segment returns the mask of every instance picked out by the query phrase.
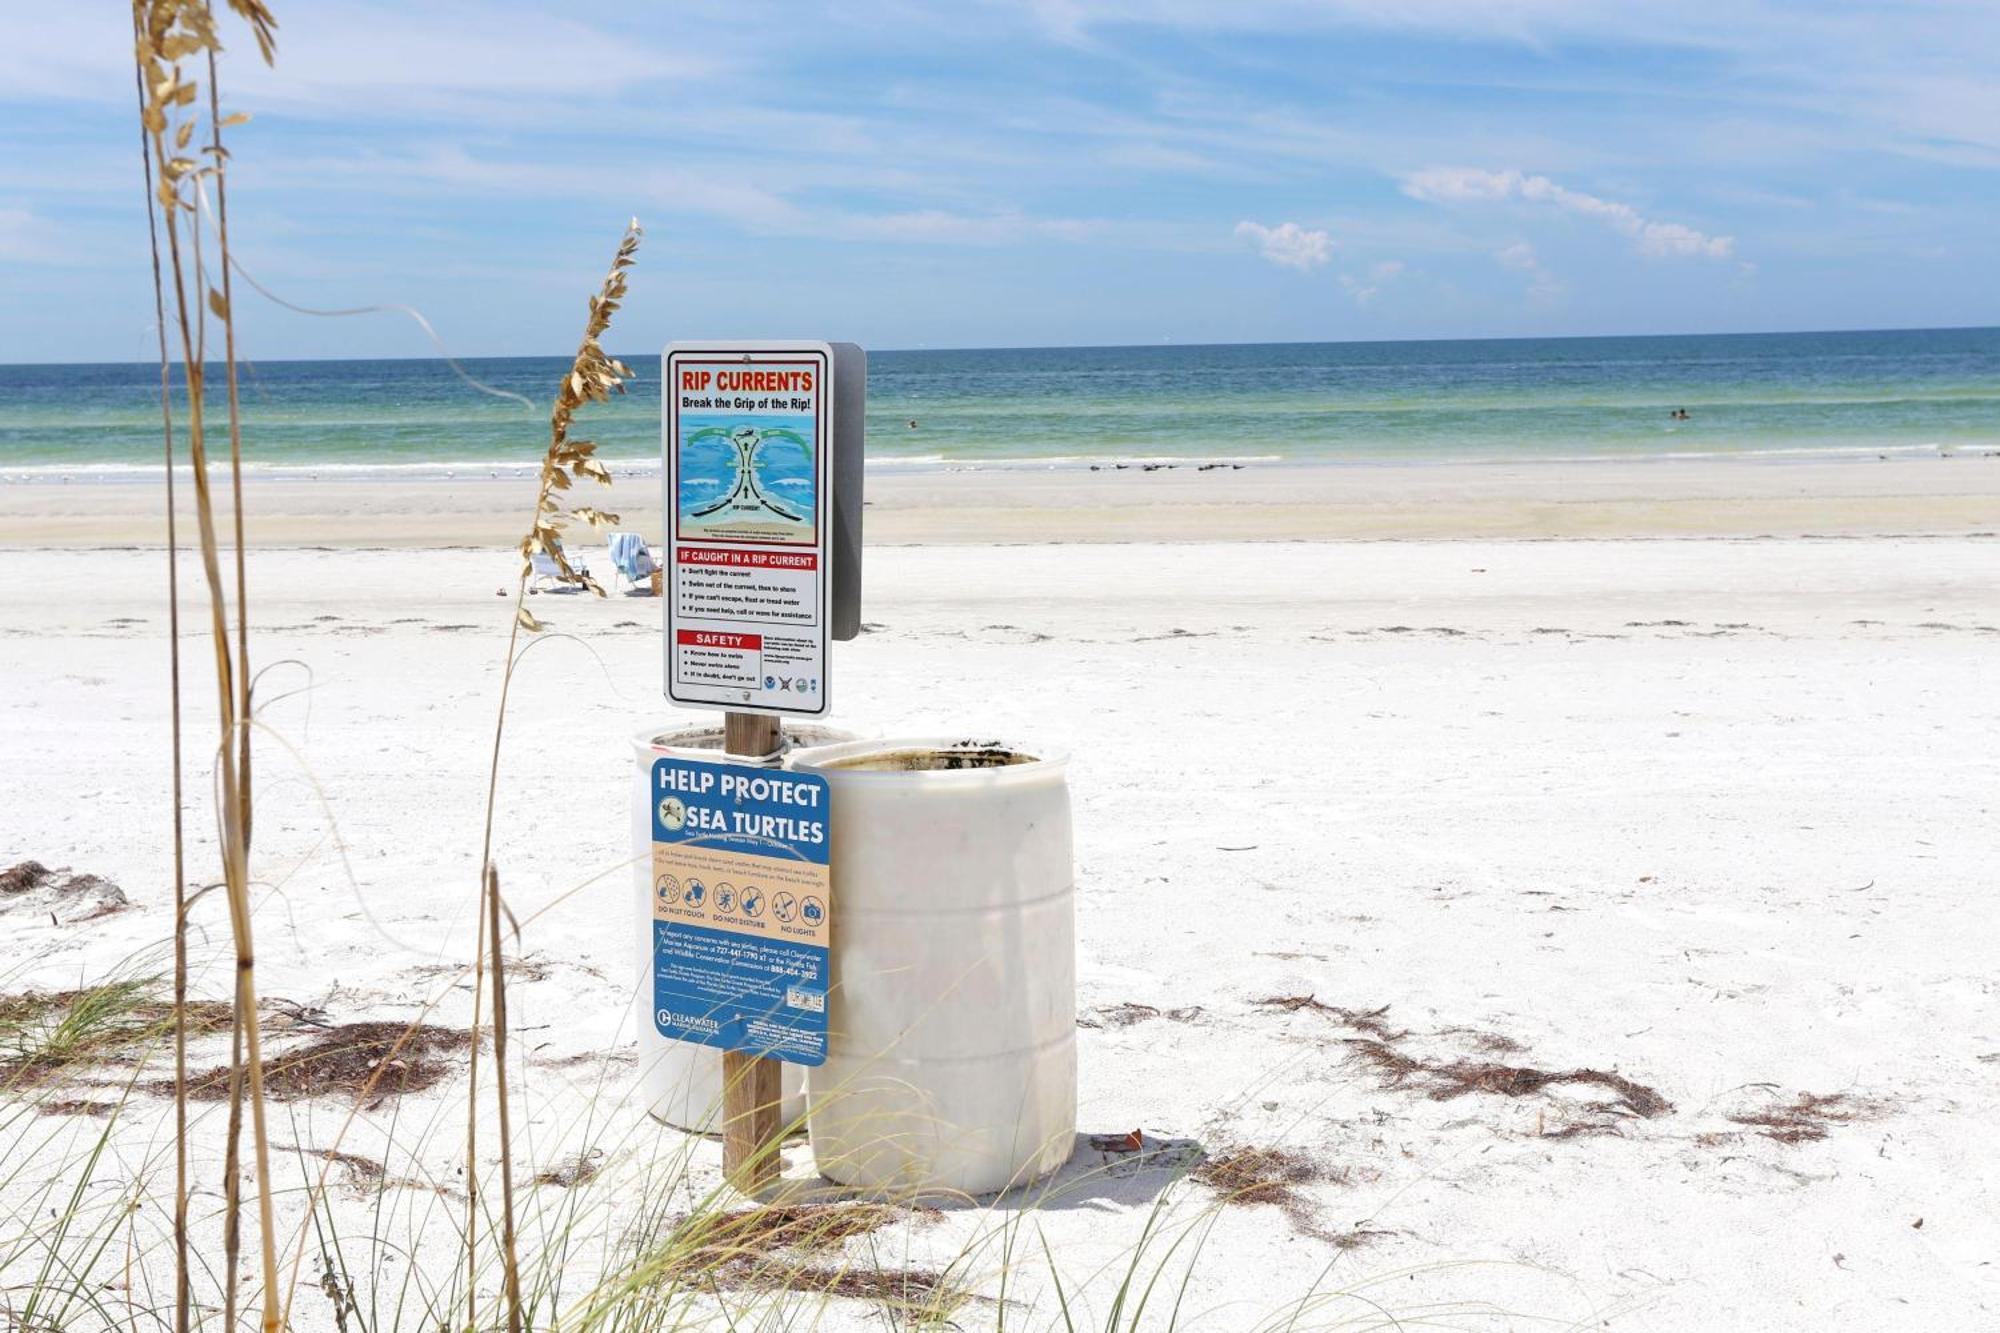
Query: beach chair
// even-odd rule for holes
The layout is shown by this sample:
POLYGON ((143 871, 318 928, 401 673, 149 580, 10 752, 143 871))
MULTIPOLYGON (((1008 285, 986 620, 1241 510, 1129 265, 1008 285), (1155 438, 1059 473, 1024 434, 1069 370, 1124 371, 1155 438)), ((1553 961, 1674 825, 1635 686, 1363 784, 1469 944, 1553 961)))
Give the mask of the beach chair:
MULTIPOLYGON (((586 564, 563 550, 563 557, 574 574, 566 576, 554 556, 544 553, 531 554, 530 561, 531 568, 528 589, 531 593, 540 591, 544 585, 560 586, 566 584, 582 585, 582 578, 589 575, 586 564)), ((561 549, 559 542, 556 548, 561 549)))
POLYGON ((622 577, 636 588, 642 581, 648 581, 658 567, 649 546, 640 534, 632 532, 613 531, 607 537, 608 553, 617 575, 622 577))

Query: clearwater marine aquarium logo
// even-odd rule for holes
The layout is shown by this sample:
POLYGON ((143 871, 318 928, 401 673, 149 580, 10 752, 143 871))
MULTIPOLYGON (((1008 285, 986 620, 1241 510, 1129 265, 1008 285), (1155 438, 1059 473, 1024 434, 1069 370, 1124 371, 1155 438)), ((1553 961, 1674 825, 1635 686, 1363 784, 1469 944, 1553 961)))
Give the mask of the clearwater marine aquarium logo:
POLYGON ((687 807, 679 798, 671 796, 661 801, 658 812, 661 824, 670 831, 679 832, 685 827, 687 812, 687 807))

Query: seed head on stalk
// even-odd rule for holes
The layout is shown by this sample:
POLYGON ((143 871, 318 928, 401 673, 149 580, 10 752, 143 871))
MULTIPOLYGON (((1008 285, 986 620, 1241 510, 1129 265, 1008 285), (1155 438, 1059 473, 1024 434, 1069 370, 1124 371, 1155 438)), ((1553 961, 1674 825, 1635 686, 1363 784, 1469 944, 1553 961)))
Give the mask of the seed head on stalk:
MULTIPOLYGON (((644 232, 634 218, 629 225, 599 291, 589 298, 589 318, 571 369, 560 382, 551 413, 551 439, 542 464, 535 514, 531 530, 521 541, 520 587, 525 590, 533 555, 544 554, 554 561, 564 579, 581 585, 602 598, 606 592, 594 579, 570 566, 560 542, 561 529, 572 519, 581 519, 594 528, 607 528, 619 523, 619 515, 583 505, 565 506, 557 493, 569 490, 574 480, 592 479, 607 487, 613 481, 607 468, 594 456, 595 442, 571 439, 569 433, 574 413, 585 404, 607 401, 612 393, 621 393, 632 372, 625 364, 606 355, 599 342, 626 295, 627 273, 644 232)), ((533 633, 543 626, 517 599, 516 624, 533 633)))

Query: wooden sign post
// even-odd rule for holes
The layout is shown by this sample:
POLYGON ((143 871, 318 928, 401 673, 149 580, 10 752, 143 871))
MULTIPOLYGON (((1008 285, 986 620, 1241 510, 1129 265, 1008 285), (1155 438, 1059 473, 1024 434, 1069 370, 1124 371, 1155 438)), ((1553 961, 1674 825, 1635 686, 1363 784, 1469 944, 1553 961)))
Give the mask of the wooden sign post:
MULTIPOLYGON (((779 1134, 782 1091, 780 1061, 728 1049, 723 1052, 723 1086, 724 1174, 740 1192, 752 1196, 777 1179, 780 1164, 775 1142, 779 1134)), ((750 757, 770 756, 778 750, 781 736, 780 717, 736 712, 724 713, 724 749, 726 754, 750 757)))

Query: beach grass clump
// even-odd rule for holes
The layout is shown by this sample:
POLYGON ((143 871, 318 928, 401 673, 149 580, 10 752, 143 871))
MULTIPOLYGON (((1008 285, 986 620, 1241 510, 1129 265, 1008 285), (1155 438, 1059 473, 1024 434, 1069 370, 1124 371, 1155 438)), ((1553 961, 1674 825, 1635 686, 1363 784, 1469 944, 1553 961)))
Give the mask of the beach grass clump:
POLYGON ((941 1267, 884 1259, 872 1238, 894 1227, 931 1224, 944 1215, 933 1207, 877 1200, 740 1206, 740 1196, 725 1187, 708 1192, 685 1215, 654 1214, 647 1224, 627 1232, 631 1242, 621 1262, 572 1308, 562 1327, 634 1329, 709 1326, 708 1313, 720 1327, 735 1326, 735 1320, 781 1320, 808 1311, 822 1313, 828 1300, 851 1300, 867 1304, 893 1328, 950 1327, 953 1315, 979 1299, 962 1270, 977 1243, 941 1267))
POLYGON ((836 1247, 850 1238, 870 1234, 909 1215, 906 1210, 871 1201, 846 1204, 780 1204, 718 1212, 696 1213, 674 1231, 673 1244, 676 1265, 685 1271, 701 1271, 744 1260, 758 1260, 784 1250, 821 1251, 836 1247))
MULTIPOLYGON (((157 976, 113 978, 87 987, 57 992, 28 991, 0 997, 0 1086, 44 1079, 78 1065, 124 1059, 174 1029, 175 1005, 164 992, 164 979, 157 976)), ((192 1033, 225 1031, 231 1023, 230 1005, 213 1002, 190 1002, 185 1015, 192 1033)))

